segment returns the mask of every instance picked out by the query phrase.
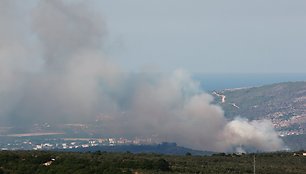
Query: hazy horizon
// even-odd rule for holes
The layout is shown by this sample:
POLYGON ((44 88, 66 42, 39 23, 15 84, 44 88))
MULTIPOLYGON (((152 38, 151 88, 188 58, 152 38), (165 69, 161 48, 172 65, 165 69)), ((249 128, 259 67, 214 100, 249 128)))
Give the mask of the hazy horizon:
POLYGON ((202 89, 206 91, 220 90, 234 88, 253 87, 273 84, 276 83, 289 82, 306 81, 306 73, 195 73, 191 76, 196 80, 198 80, 201 84, 202 89))

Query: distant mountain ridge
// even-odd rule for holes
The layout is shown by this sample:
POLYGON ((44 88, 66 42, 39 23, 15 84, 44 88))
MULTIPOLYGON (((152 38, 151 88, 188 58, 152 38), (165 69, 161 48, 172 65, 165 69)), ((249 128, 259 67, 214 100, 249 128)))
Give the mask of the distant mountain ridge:
MULTIPOLYGON (((271 120, 279 134, 286 139, 290 136, 300 136, 306 134, 306 81, 300 81, 298 82, 287 82, 257 87, 230 89, 215 91, 211 94, 215 97, 215 103, 221 106, 225 112, 225 117, 230 120, 238 116, 240 117, 247 118, 250 120, 267 119, 271 120)), ((295 148, 306 148, 306 143, 302 146, 295 146, 295 148)), ((301 142, 299 139, 297 142, 301 142)))

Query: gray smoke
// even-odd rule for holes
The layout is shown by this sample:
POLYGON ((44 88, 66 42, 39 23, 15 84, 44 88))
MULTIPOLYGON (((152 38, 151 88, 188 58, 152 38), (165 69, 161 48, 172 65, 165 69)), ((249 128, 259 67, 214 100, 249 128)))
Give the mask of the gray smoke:
POLYGON ((121 73, 121 69, 109 58, 103 52, 104 39, 106 34, 105 24, 100 15, 92 10, 90 1, 84 1, 76 2, 60 0, 46 1, 48 0, 34 1, 32 6, 27 6, 20 1, 0 0, 0 9, 0 118, 2 123, 6 122, 13 125, 28 124, 39 122, 64 123, 75 122, 90 122, 98 118, 102 121, 102 130, 105 134, 123 136, 152 137, 160 141, 173 141, 181 145, 197 149, 225 151, 243 145, 255 147, 260 150, 279 150, 284 146, 269 121, 250 121, 238 119, 229 122, 225 119, 223 111, 219 106, 212 104, 213 97, 201 90, 198 83, 191 78, 189 74, 181 70, 176 71, 171 74, 153 74, 145 72, 135 75, 121 73))

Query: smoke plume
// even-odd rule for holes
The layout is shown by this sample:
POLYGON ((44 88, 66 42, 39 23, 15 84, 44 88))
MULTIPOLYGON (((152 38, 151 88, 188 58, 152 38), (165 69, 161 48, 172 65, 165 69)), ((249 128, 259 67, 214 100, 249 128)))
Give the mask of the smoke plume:
POLYGON ((122 69, 103 53, 104 40, 106 33, 105 24, 98 12, 94 12, 90 1, 75 2, 62 0, 48 0, 34 1, 32 5, 25 5, 22 1, 2 0, 0 6, 0 122, 15 126, 40 122, 61 123, 94 121, 98 116, 101 120, 103 134, 122 136, 152 137, 162 141, 171 141, 176 142, 180 145, 203 150, 213 150, 224 151, 244 145, 251 146, 264 151, 278 150, 282 148, 283 144, 273 129, 273 125, 267 120, 250 122, 239 118, 229 122, 225 118, 222 110, 219 106, 212 104, 213 97, 201 90, 198 83, 191 78, 189 74, 181 70, 177 70, 171 74, 153 74, 145 72, 134 75, 122 73, 122 69))

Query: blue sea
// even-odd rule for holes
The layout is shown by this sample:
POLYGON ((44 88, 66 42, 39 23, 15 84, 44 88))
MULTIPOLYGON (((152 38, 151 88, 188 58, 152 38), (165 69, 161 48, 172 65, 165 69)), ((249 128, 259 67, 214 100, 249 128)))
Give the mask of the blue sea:
POLYGON ((228 74, 202 74, 198 73, 193 75, 194 79, 200 82, 201 88, 206 91, 220 90, 232 88, 250 87, 266 85, 276 83, 285 82, 306 81, 306 73, 300 74, 292 74, 294 73, 288 74, 283 73, 271 74, 240 74, 236 73, 228 74))

